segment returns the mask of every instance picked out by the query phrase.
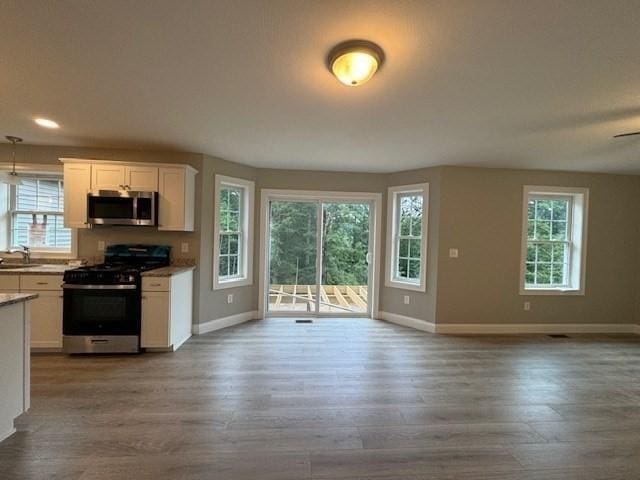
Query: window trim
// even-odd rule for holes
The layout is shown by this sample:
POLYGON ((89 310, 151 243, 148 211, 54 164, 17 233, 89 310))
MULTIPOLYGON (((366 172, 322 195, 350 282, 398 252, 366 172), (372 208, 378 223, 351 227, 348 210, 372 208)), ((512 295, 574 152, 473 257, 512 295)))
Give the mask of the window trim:
POLYGON ((585 294, 588 215, 589 189, 580 187, 562 187, 523 185, 522 210, 521 253, 520 265, 519 295, 564 295, 568 296, 585 294), (528 202, 531 197, 537 198, 544 197, 554 197, 565 198, 570 197, 571 201, 569 216, 570 221, 566 222, 569 229, 569 260, 568 285, 558 286, 530 287, 525 284, 526 263, 528 239, 528 202))
POLYGON ((428 183, 396 186, 389 187, 387 191, 387 230, 385 287, 425 292, 428 263, 427 251, 428 247, 428 223, 430 200, 428 183), (421 238, 421 251, 420 280, 416 282, 403 280, 395 275, 395 267, 399 252, 400 236, 398 232, 400 219, 398 198, 404 194, 418 193, 423 196, 423 204, 421 238))
POLYGON ((214 227, 213 250, 213 290, 253 285, 253 242, 255 183, 249 180, 216 174, 214 184, 214 227), (240 275, 222 280, 218 275, 220 250, 220 228, 219 224, 221 204, 219 200, 219 194, 222 187, 229 187, 239 189, 243 191, 241 203, 241 219, 242 227, 239 238, 239 269, 240 275))
MULTIPOLYGON (((78 248, 78 230, 74 228, 70 228, 71 234, 71 241, 69 251, 52 248, 40 247, 30 247, 31 258, 36 259, 73 259, 77 258, 78 248)), ((51 179, 64 180, 62 169, 56 166, 55 168, 48 165, 20 164, 21 167, 19 173, 22 178, 33 179, 51 179)), ((6 193, 6 202, 3 206, 6 226, 4 228, 6 237, 1 240, 7 249, 12 249, 13 205, 13 192, 15 187, 8 185, 2 185, 6 189, 3 193, 3 197, 6 193)), ((2 257, 9 258, 23 258, 20 254, 12 254, 4 253, 2 257)), ((64 209, 63 212, 52 212, 52 214, 64 216, 64 209)))

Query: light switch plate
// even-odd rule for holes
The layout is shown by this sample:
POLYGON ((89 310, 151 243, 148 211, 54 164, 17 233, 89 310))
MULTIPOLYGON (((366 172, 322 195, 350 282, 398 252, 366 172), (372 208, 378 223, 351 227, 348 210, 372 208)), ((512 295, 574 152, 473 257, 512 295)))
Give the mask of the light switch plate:
POLYGON ((531 305, 529 301, 525 301, 524 304, 524 309, 525 311, 529 311, 531 307, 531 305))
POLYGON ((181 252, 184 253, 188 253, 189 251, 189 243, 187 242, 182 242, 181 245, 181 252))
POLYGON ((458 258, 459 256, 459 252, 457 248, 450 248, 449 251, 449 257, 452 258, 458 258))
POLYGON ((105 251, 105 241, 103 240, 99 240, 98 243, 97 250, 101 252, 105 251))
POLYGON ((410 296, 408 295, 404 295, 403 301, 405 305, 409 305, 410 303, 410 296))
POLYGON ((228 294, 227 297, 227 302, 228 304, 232 304, 234 299, 234 295, 232 294, 228 294))

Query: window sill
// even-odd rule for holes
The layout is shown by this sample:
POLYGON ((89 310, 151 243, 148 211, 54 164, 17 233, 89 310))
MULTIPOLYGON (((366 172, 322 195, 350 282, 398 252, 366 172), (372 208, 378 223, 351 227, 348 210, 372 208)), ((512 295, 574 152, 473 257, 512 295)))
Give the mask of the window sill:
POLYGON ((414 283, 397 281, 398 280, 389 280, 388 278, 384 285, 387 287, 401 289, 415 291, 426 292, 426 286, 414 283))
POLYGON ((520 288, 520 295, 527 296, 584 296, 584 290, 572 288, 520 288))
MULTIPOLYGON (((58 259, 69 260, 76 259, 76 255, 72 253, 54 252, 45 252, 31 251, 30 259, 58 259)), ((16 254, 0 253, 0 257, 7 259, 17 259, 22 260, 22 255, 16 254)))
POLYGON ((228 280, 220 281, 214 278, 214 283, 213 290, 220 290, 225 289, 252 285, 253 283, 252 279, 245 277, 241 278, 233 279, 228 280))

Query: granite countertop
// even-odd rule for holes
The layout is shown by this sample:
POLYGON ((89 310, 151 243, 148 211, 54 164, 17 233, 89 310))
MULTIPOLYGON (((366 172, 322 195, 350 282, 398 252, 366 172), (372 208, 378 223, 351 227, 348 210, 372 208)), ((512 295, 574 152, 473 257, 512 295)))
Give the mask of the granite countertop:
POLYGON ((168 277, 179 274, 185 272, 194 270, 196 267, 192 265, 190 266, 177 266, 173 266, 163 267, 147 271, 140 274, 144 277, 168 277))
POLYGON ((16 268, 12 268, 0 269, 0 275, 14 275, 18 274, 23 275, 61 275, 67 270, 77 268, 64 264, 44 264, 36 266, 21 268, 20 264, 16 264, 16 268))
POLYGON ((0 293, 0 307, 1 307, 17 303, 23 302, 37 298, 39 294, 13 293, 0 293))

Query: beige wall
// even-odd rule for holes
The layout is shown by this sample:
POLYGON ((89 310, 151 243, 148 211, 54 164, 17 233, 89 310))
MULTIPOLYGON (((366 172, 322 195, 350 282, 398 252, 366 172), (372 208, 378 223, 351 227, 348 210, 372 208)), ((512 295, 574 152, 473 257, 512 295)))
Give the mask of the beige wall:
MULTIPOLYGON (((384 286, 384 280, 380 293, 380 311, 397 314, 431 322, 436 322, 436 298, 438 287, 438 246, 440 215, 440 189, 441 167, 400 172, 386 176, 387 182, 387 187, 429 182, 429 207, 428 230, 426 291, 419 292, 384 286), (407 294, 410 298, 409 306, 403 303, 403 298, 407 294)), ((384 239, 386 244, 387 214, 386 210, 387 202, 387 196, 385 191, 384 239)), ((383 279, 387 278, 386 262, 383 262, 383 279)))
POLYGON ((438 274, 437 323, 634 323, 638 296, 639 237, 638 208, 640 201, 640 177, 611 175, 498 169, 443 167, 441 183, 439 269, 438 274), (586 292, 584 296, 519 296, 522 214, 522 187, 527 184, 538 185, 586 187, 590 189, 586 278, 586 292), (461 256, 456 259, 448 258, 448 248, 458 248, 461 256), (524 300, 531 301, 531 311, 523 311, 524 300))
POLYGON ((213 290, 213 245, 214 223, 215 175, 218 174, 256 181, 256 169, 235 163, 204 155, 202 170, 199 176, 202 181, 200 230, 201 238, 199 257, 199 288, 196 289, 194 303, 198 304, 198 322, 201 323, 255 310, 257 302, 257 288, 255 284, 247 286, 217 290, 213 290), (233 294, 235 300, 231 305, 227 303, 227 294, 233 294))
MULTIPOLYGON (((375 192, 383 194, 382 217, 382 252, 386 239, 386 191, 389 186, 426 182, 430 184, 429 231, 427 270, 427 291, 423 293, 384 287, 385 262, 382 258, 379 298, 380 311, 441 323, 640 323, 640 225, 637 207, 640 202, 640 177, 539 171, 450 167, 429 168, 392 174, 375 174, 265 169, 258 169, 199 154, 92 148, 75 148, 25 145, 19 147, 17 162, 59 164, 58 157, 72 157, 144 162, 187 163, 200 171, 196 178, 196 232, 165 232, 127 227, 79 231, 79 256, 88 258, 99 257, 97 242, 104 239, 108 244, 124 242, 163 243, 172 245, 174 258, 194 258, 198 265, 194 281, 194 322, 200 323, 258 309, 260 205, 260 189, 375 192), (590 193, 586 295, 578 297, 523 297, 518 294, 520 251, 522 188, 526 184, 589 187, 590 193), (256 201, 253 285, 216 291, 212 290, 214 178, 216 173, 256 181, 256 201), (448 248, 459 248, 460 258, 448 259, 448 248), (181 254, 181 242, 189 242, 191 253, 181 254), (522 309, 525 298, 531 302, 531 312, 522 309), (234 303, 227 304, 228 293, 234 293, 234 303), (410 295, 411 303, 404 306, 403 295, 410 295)), ((0 159, 10 159, 10 145, 1 144, 0 159)))

